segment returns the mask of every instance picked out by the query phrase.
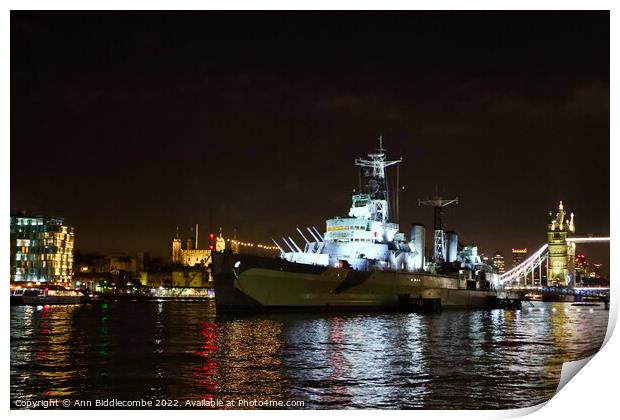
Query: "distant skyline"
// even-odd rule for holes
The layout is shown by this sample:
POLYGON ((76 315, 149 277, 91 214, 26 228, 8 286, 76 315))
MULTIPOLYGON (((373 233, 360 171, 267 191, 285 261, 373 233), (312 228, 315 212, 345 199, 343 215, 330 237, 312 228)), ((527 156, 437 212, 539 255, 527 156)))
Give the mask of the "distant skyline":
MULTIPOLYGON (((408 234, 410 222, 421 222, 432 229, 432 209, 417 206, 418 199, 433 195, 436 183, 445 197, 459 197, 459 204, 445 209, 444 225, 491 257, 499 249, 508 257, 512 246, 536 249, 544 243, 549 211, 555 212, 560 199, 575 216, 577 234, 610 234, 609 186, 609 12, 61 12, 11 12, 11 17, 11 209, 63 217, 75 230, 76 246, 81 252, 142 251, 169 258, 171 241, 178 225, 186 230, 200 223, 201 242, 207 240, 211 208, 215 232, 221 226, 229 236, 236 227, 240 239, 265 243, 311 224, 323 230, 325 218, 346 214, 358 178, 352 160, 374 150, 380 134, 390 157, 404 157, 399 179, 405 188, 400 197, 400 228, 408 234)), ((578 246, 592 260, 609 266, 609 244, 578 246)))

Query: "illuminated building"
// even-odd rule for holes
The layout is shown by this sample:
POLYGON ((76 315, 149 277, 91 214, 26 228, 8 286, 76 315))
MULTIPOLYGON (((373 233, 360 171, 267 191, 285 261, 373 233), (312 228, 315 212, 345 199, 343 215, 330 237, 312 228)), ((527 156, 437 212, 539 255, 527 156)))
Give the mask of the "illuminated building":
MULTIPOLYGON (((178 230, 172 242, 172 262, 176 264, 181 264, 187 266, 208 266, 211 262, 211 255, 212 249, 197 249, 198 241, 198 225, 196 225, 195 232, 195 238, 188 238, 185 242, 185 247, 182 246, 183 242, 179 237, 178 230)), ((211 232, 210 237, 213 235, 211 232)))
MULTIPOLYGON (((239 254, 239 242, 237 239, 236 233, 236 229, 234 229, 233 238, 227 240, 230 244, 231 251, 235 254, 239 254)), ((262 248, 262 245, 258 245, 261 246, 262 248)))
MULTIPOLYGON (((194 238, 188 238, 185 242, 185 248, 182 241, 179 236, 178 231, 172 241, 172 262, 176 264, 181 264, 187 266, 192 266, 201 265, 208 266, 211 262, 211 252, 223 252, 228 248, 235 254, 240 253, 240 247, 243 247, 252 252, 262 252, 271 253, 278 251, 278 247, 274 246, 251 242, 245 242, 236 239, 236 229, 233 238, 224 238, 221 227, 217 238, 213 232, 209 233, 208 249, 196 249, 195 244, 199 243, 197 234, 194 242, 194 238)), ((198 230, 198 225, 196 225, 196 233, 198 230)))
POLYGON ((575 279, 576 283, 582 283, 589 279, 602 278, 601 268, 602 264, 593 263, 593 265, 589 262, 584 254, 575 255, 575 279))
POLYGON ((74 228, 64 225, 63 218, 40 216, 28 216, 21 214, 11 215, 10 226, 10 246, 11 282, 71 282, 73 273, 74 233, 74 228))
POLYGON ((180 259, 173 262, 188 266, 204 265, 205 266, 211 263, 211 249, 182 249, 180 252, 180 259))
POLYGON ((492 258, 492 264, 497 270, 499 274, 503 274, 505 271, 505 264, 504 257, 501 251, 497 251, 493 257, 492 258))
MULTIPOLYGON (((560 201, 557 214, 548 225, 548 251, 549 255, 548 268, 548 285, 565 286, 573 287, 575 264, 575 242, 567 243, 566 238, 572 236, 575 232, 574 214, 572 212, 569 220, 567 220, 562 201, 560 201)), ((552 216, 551 211, 548 215, 552 216)))
POLYGON ((517 266, 523 262, 526 258, 528 252, 527 248, 512 248, 512 266, 513 268, 517 266))
POLYGON ((583 254, 575 255, 575 278, 578 283, 582 282, 584 278, 589 277, 591 272, 590 265, 583 254))
POLYGON ((220 232, 218 238, 217 236, 215 248, 216 252, 224 252, 226 246, 226 242, 222 235, 222 231, 220 227, 220 232))
POLYGON ((181 261, 182 242, 180 238, 178 238, 178 233, 177 231, 177 236, 173 239, 172 246, 172 259, 173 263, 176 263, 181 261))

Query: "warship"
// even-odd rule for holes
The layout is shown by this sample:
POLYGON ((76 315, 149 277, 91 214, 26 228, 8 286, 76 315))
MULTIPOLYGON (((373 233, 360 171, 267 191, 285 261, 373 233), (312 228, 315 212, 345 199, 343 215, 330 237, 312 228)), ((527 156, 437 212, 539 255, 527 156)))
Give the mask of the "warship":
POLYGON ((273 239, 280 252, 280 258, 239 254, 228 251, 213 254, 212 271, 215 282, 215 299, 218 313, 278 311, 373 310, 434 310, 454 308, 485 308, 497 301, 499 278, 492 268, 483 263, 475 246, 460 246, 456 232, 444 231, 441 220, 442 208, 459 200, 444 200, 439 196, 417 203, 433 206, 435 211, 432 254, 427 257, 425 251, 426 227, 417 223, 411 225, 409 240, 400 229, 399 224, 390 221, 391 200, 395 202, 394 213, 398 213, 398 168, 396 172, 396 189, 389 191, 386 168, 400 165, 402 159, 388 161, 380 137, 378 150, 354 161, 359 173, 360 187, 352 196, 351 206, 346 216, 327 219, 324 233, 308 226, 306 235, 297 227, 298 232, 305 243, 303 250, 290 236, 282 239, 282 245, 273 239))

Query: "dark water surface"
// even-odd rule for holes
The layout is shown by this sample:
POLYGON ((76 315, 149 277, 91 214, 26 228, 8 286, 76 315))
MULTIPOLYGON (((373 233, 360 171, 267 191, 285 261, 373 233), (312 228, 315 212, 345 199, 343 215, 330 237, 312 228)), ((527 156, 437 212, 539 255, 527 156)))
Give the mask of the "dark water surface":
POLYGON ((590 356, 598 350, 605 336, 609 312, 599 307, 578 309, 569 304, 541 303, 521 311, 445 311, 439 314, 325 314, 265 315, 241 318, 216 316, 213 304, 164 302, 160 303, 114 303, 40 307, 11 306, 11 401, 49 399, 148 399, 209 400, 303 400, 305 408, 513 408, 535 405, 552 397, 558 385, 562 362, 590 356))

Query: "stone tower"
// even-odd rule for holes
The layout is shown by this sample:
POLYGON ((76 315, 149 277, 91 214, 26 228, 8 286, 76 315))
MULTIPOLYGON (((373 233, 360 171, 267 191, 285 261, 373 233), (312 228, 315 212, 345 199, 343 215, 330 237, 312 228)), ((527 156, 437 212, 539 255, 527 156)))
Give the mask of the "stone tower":
POLYGON ((233 238, 231 242, 230 243, 230 247, 233 254, 239 254, 239 243, 237 239, 236 227, 233 231, 233 238))
MULTIPOLYGON (((575 230, 574 217, 572 212, 569 221, 566 217, 566 213, 564 209, 562 201, 560 201, 557 214, 548 225, 547 235, 548 239, 548 251, 549 255, 547 284, 550 286, 555 286, 572 287, 574 278, 574 267, 575 245, 573 242, 567 243, 566 239, 574 234, 575 230)), ((548 215, 552 216, 551 211, 548 215)))
POLYGON ((179 237, 178 232, 178 228, 175 236, 172 242, 172 262, 175 263, 180 263, 181 261, 182 241, 179 237))

